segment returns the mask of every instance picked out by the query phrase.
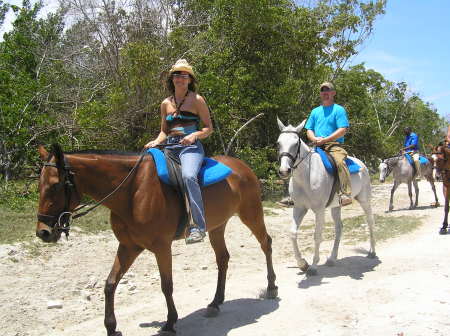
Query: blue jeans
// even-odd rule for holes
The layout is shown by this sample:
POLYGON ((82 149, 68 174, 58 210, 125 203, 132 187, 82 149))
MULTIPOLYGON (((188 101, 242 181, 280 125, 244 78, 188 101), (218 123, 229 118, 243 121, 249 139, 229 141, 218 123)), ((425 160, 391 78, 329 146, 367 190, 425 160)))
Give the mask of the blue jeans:
POLYGON ((201 191, 198 181, 198 174, 203 162, 204 156, 204 150, 200 141, 198 140, 191 145, 185 146, 179 144, 179 141, 185 136, 173 136, 167 138, 167 144, 175 144, 168 148, 179 157, 181 165, 182 177, 187 190, 193 220, 200 230, 204 232, 206 231, 205 213, 201 191))

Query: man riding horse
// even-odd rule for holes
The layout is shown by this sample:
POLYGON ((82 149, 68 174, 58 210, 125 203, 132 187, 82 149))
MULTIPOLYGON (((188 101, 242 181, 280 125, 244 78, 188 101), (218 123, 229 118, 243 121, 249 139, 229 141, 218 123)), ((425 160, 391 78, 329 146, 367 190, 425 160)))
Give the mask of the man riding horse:
POLYGON ((404 130, 405 135, 404 146, 402 150, 403 154, 407 153, 408 154, 413 158, 415 169, 416 167, 416 175, 417 179, 422 177, 420 160, 419 147, 419 137, 416 133, 412 132, 412 131, 411 127, 405 127, 404 130))
POLYGON ((335 103, 334 99, 336 92, 332 83, 328 82, 324 82, 320 87, 320 97, 322 104, 312 110, 305 126, 307 133, 308 139, 316 145, 321 147, 332 156, 335 162, 337 169, 340 184, 339 197, 340 203, 343 207, 352 203, 352 196, 349 170, 345 162, 347 156, 347 152, 342 146, 344 138, 349 126, 349 122, 345 108, 335 103))

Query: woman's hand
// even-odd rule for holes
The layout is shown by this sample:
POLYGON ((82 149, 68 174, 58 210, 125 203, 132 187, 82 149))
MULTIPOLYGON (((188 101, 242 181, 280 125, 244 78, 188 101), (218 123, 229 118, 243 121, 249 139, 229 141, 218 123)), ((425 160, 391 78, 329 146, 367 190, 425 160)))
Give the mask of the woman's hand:
POLYGON ((145 145, 144 144, 144 148, 148 149, 149 148, 155 147, 160 144, 160 142, 156 140, 153 140, 149 142, 145 145))
POLYGON ((194 133, 193 133, 186 136, 182 139, 180 140, 180 144, 185 146, 193 144, 198 138, 197 137, 194 133))

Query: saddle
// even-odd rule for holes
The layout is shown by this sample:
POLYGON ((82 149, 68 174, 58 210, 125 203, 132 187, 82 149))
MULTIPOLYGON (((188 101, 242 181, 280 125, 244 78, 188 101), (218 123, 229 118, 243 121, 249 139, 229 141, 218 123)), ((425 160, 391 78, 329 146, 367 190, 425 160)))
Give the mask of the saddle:
MULTIPOLYGON (((334 182, 330 194, 329 198, 326 205, 327 207, 331 203, 338 189, 339 183, 339 178, 337 172, 336 164, 334 160, 331 155, 321 148, 319 147, 315 147, 315 151, 319 154, 326 169, 328 173, 330 173, 334 178, 334 182)), ((354 174, 360 172, 361 166, 351 159, 346 157, 345 162, 349 170, 350 174, 354 174)))
MULTIPOLYGON (((172 151, 165 149, 164 153, 160 150, 156 148, 150 148, 146 152, 151 155, 155 163, 157 173, 161 181, 175 189, 178 194, 183 205, 181 215, 175 236, 175 240, 181 237, 190 219, 189 203, 187 197, 187 191, 182 179, 181 166, 178 156, 173 155, 172 151)), ((227 178, 232 173, 232 169, 225 165, 213 159, 205 157, 198 175, 198 179, 200 187, 205 187, 221 181, 227 178)))
MULTIPOLYGON (((414 172, 413 175, 416 176, 417 174, 416 167, 414 163, 414 161, 411 155, 407 153, 404 154, 406 158, 412 167, 414 172)), ((419 155, 419 162, 421 166, 429 163, 429 160, 425 157, 421 155, 419 155)))

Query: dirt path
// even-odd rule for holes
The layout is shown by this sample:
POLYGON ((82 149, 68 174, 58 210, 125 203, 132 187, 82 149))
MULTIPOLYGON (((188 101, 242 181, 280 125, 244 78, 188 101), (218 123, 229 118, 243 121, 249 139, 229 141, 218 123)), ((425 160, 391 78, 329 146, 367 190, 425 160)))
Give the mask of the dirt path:
MULTIPOLYGON (((236 217, 232 219, 227 230, 227 243, 231 255, 226 292, 226 300, 217 318, 207 319, 202 316, 203 310, 212 298, 216 283, 216 268, 213 253, 208 243, 189 246, 180 241, 174 243, 174 298, 179 314, 176 333, 181 336, 270 335, 296 336, 303 335, 384 335, 450 335, 450 265, 449 261, 450 235, 440 237, 437 233, 442 219, 443 207, 435 209, 427 206, 433 199, 429 185, 421 182, 420 209, 407 211, 406 186, 400 186, 395 202, 397 210, 388 215, 415 215, 423 217, 423 226, 409 234, 377 244, 377 261, 364 258, 368 242, 355 245, 345 245, 345 229, 338 262, 335 267, 319 266, 319 276, 307 277, 296 268, 288 236, 291 209, 276 209, 272 215, 266 216, 266 223, 274 241, 274 261, 279 289, 279 300, 257 300, 260 290, 266 286, 264 257, 255 239, 236 217)), ((62 336, 85 335, 107 335, 103 326, 103 284, 109 270, 118 244, 110 232, 96 236, 80 234, 75 231, 68 242, 63 240, 55 246, 38 244, 41 254, 33 257, 16 247, 0 246, 0 328, 2 335, 11 336, 57 335, 62 336), (62 309, 48 309, 49 300, 55 300, 62 304, 62 309)), ((155 259, 150 253, 143 253, 119 286, 116 298, 116 315, 118 319, 118 328, 124 335, 145 336, 155 335, 166 318, 166 306, 160 288, 155 259)), ((390 185, 375 187, 374 212, 385 216, 390 185)), ((358 206, 353 205, 342 210, 345 217, 363 214, 358 206)), ((302 246, 311 246, 313 238, 307 232, 298 238, 302 246)), ((323 263, 331 248, 331 242, 323 242, 321 250, 323 263)), ((304 225, 312 225, 312 214, 308 214, 304 225)), ((306 248, 305 257, 310 261, 312 257, 306 248)), ((442 203, 441 188, 438 184, 439 196, 442 203)))

